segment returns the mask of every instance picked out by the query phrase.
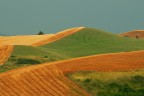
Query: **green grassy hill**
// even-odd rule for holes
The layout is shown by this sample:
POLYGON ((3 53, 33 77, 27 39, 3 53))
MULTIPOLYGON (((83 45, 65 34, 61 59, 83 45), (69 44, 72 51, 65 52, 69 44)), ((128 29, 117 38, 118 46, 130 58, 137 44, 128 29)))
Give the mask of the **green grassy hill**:
POLYGON ((14 50, 12 54, 12 55, 19 56, 47 56, 55 59, 58 60, 73 58, 79 57, 92 55, 99 54, 108 53, 119 52, 123 52, 139 50, 143 50, 144 48, 144 40, 142 39, 135 39, 124 37, 123 37, 109 33, 100 30, 89 28, 85 28, 75 33, 52 43, 48 44, 38 47, 20 46, 15 46, 14 50))
POLYGON ((85 28, 78 32, 68 36, 64 38, 49 44, 39 47, 41 49, 51 52, 51 54, 56 55, 59 57, 60 57, 63 59, 74 58, 84 56, 99 54, 107 53, 120 52, 126 51, 143 50, 144 48, 144 40, 140 39, 135 39, 123 37, 121 37, 117 35, 112 34, 102 31, 90 28, 85 28), (58 56, 57 54, 53 54, 53 52, 56 53, 58 53, 58 56))

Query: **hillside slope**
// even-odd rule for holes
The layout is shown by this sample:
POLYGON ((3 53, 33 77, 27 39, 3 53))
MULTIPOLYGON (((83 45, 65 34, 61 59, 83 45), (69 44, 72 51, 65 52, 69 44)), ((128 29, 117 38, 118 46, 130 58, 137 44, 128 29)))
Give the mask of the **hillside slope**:
MULTIPOLYGON (((98 54, 108 53, 123 52, 133 51, 140 50, 144 50, 144 40, 138 39, 129 38, 123 37, 105 32, 103 31, 90 28, 82 28, 81 30, 74 32, 76 31, 71 31, 75 33, 70 33, 69 35, 66 35, 60 39, 54 39, 55 36, 51 37, 53 40, 57 40, 56 41, 49 43, 46 40, 46 42, 40 43, 45 45, 37 47, 33 46, 34 47, 28 47, 27 45, 27 49, 25 46, 15 46, 14 50, 12 54, 13 55, 17 56, 18 55, 28 56, 29 55, 35 55, 48 56, 53 58, 57 60, 60 60, 74 58, 80 57, 93 55, 98 54), (44 44, 47 43, 49 44, 44 44)), ((68 34, 69 31, 59 32, 58 34, 62 34, 66 32, 66 34, 68 34)), ((74 30, 77 30, 82 27, 77 27, 79 28, 74 30)), ((60 35, 61 38, 62 35, 60 35)))
POLYGON ((49 43, 54 42, 63 38, 67 36, 77 32, 83 29, 85 27, 78 27, 74 28, 71 28, 57 33, 53 36, 50 38, 43 40, 44 41, 34 43, 33 46, 39 46, 44 45, 49 43))
POLYGON ((69 80, 65 77, 60 69, 54 65, 50 65, 49 64, 45 65, 40 65, 28 67, 16 70, 15 70, 1 74, 0 75, 0 95, 3 96, 90 96, 86 92, 69 80))
POLYGON ((57 53, 62 54, 61 58, 62 56, 65 60, 65 57, 72 58, 80 57, 85 56, 93 55, 97 54, 110 53, 119 52, 123 52, 139 50, 143 50, 144 48, 144 41, 142 40, 127 38, 112 34, 99 30, 94 29, 90 28, 85 28, 77 32, 63 38, 59 40, 43 46, 37 47, 43 50, 57 53))
POLYGON ((63 74, 66 74, 71 72, 84 71, 89 70, 89 71, 93 70, 98 71, 122 71, 135 70, 144 68, 144 51, 137 51, 133 52, 126 52, 97 55, 84 57, 68 60, 54 62, 37 65, 32 66, 18 69, 7 72, 0 74, 0 95, 9 96, 16 96, 20 95, 31 96, 29 95, 38 96, 42 95, 45 96, 49 95, 56 96, 86 96, 90 95, 88 94, 83 90, 72 82, 67 79, 63 74))
POLYGON ((84 28, 85 27, 75 27, 77 28, 66 29, 68 30, 61 31, 55 34, 51 34, 39 35, 30 35, 14 36, 0 36, 0 45, 19 45, 34 46, 39 46, 47 44, 58 40, 65 37, 66 36, 67 36, 76 32, 84 28))
POLYGON ((48 63, 50 64, 54 64, 60 68, 64 73, 80 71, 88 70, 105 71, 119 71, 130 70, 134 70, 144 68, 144 51, 136 51, 132 52, 125 52, 115 53, 105 54, 89 56, 78 58, 67 60, 54 62, 52 63, 48 63))

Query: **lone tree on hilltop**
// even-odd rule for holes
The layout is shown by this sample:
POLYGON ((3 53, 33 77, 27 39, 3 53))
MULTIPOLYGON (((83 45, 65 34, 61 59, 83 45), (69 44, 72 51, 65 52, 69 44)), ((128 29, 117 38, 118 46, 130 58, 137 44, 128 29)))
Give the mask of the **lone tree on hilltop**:
POLYGON ((136 35, 136 39, 139 39, 139 37, 140 36, 136 35))
POLYGON ((41 31, 37 34, 39 35, 43 35, 45 34, 41 31))

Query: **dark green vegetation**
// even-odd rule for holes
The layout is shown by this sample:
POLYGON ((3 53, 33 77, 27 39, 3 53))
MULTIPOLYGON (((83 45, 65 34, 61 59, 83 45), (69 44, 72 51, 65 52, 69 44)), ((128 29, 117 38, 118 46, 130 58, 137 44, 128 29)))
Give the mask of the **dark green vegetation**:
POLYGON ((140 70, 138 71, 120 72, 85 72, 78 72, 71 74, 67 75, 68 78, 72 80, 78 84, 83 88, 87 90, 88 92, 92 94, 92 96, 144 96, 144 70, 140 70))
POLYGON ((12 54, 12 55, 19 56, 48 56, 56 60, 61 60, 65 59, 74 58, 85 56, 93 55, 98 54, 108 53, 119 52, 123 52, 139 50, 143 50, 144 48, 144 40, 140 39, 135 39, 131 38, 123 37, 105 32, 103 31, 90 28, 85 28, 75 33, 52 43, 48 44, 38 47, 19 46, 16 46, 14 51, 12 54))
POLYGON ((42 63, 56 61, 54 59, 47 56, 16 56, 12 55, 6 63, 7 64, 5 64, 1 66, 0 67, 0 72, 4 72, 10 70, 18 68, 32 65, 41 64, 42 63))

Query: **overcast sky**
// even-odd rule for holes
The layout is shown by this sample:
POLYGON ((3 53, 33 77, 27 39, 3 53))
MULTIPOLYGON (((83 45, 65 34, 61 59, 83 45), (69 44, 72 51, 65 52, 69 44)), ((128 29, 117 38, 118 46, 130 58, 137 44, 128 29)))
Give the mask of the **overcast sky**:
POLYGON ((0 0, 0 33, 11 35, 35 34, 42 30, 45 33, 55 33, 62 30, 73 27, 82 26, 96 28, 108 31, 109 32, 117 33, 138 29, 144 29, 144 0, 0 0))

